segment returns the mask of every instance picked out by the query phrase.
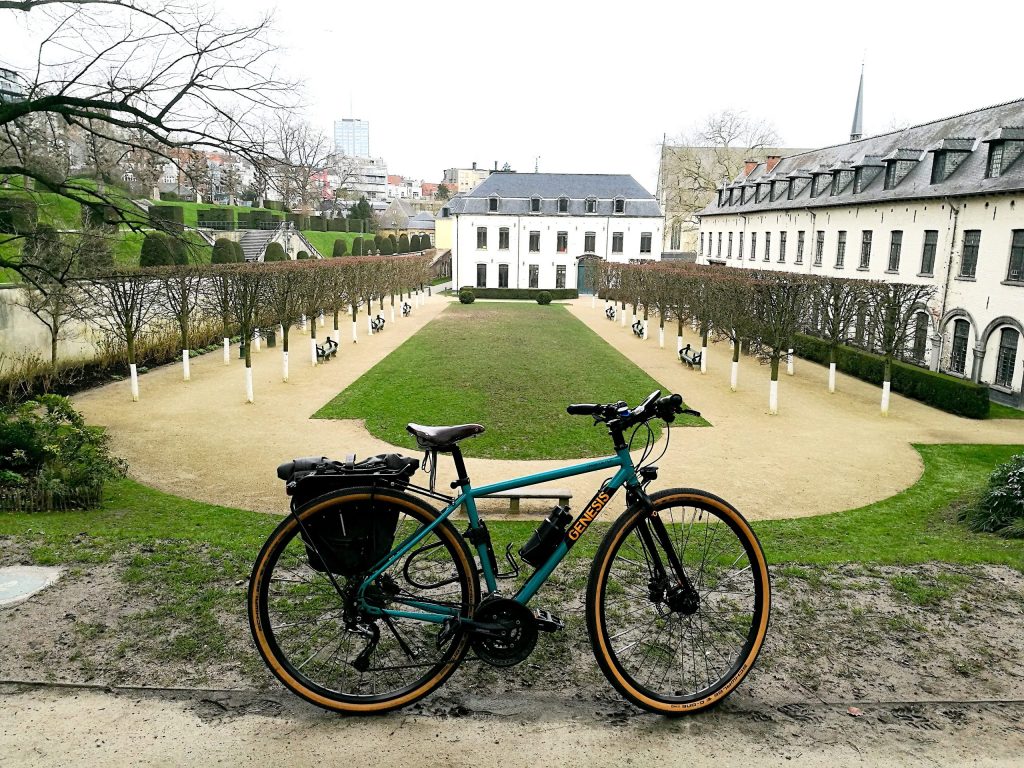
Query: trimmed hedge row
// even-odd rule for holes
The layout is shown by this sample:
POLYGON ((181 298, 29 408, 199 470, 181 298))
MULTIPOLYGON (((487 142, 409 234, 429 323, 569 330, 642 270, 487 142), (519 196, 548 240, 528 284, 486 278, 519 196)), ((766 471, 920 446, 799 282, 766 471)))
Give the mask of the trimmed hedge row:
POLYGON ((227 207, 217 207, 215 208, 206 208, 197 210, 197 222, 199 227, 209 224, 213 225, 211 228, 223 230, 234 230, 236 225, 235 209, 227 207))
POLYGON ((36 204, 33 200, 17 195, 1 195, 0 200, 0 233, 11 234, 25 234, 35 231, 38 220, 38 212, 36 204))
POLYGON ((476 298, 489 299, 515 299, 536 300, 539 293, 547 292, 553 300, 578 298, 578 291, 574 289, 544 289, 530 288, 526 289, 514 288, 477 288, 470 286, 463 286, 462 290, 468 288, 475 294, 476 298))
POLYGON ((245 212, 239 211, 238 216, 238 227, 241 229, 261 229, 264 222, 273 222, 278 225, 284 219, 283 215, 274 213, 268 210, 257 209, 245 212))
MULTIPOLYGON (((948 412, 970 418, 981 419, 988 415, 990 404, 988 386, 926 369, 910 364, 893 360, 891 372, 891 390, 895 392, 948 412)), ((836 351, 836 369, 872 384, 881 385, 884 377, 884 358, 879 355, 840 344, 836 351)), ((794 351, 798 356, 827 366, 829 362, 829 347, 827 341, 798 333, 794 343, 794 351)))
POLYGON ((181 231, 184 227, 184 208, 179 205, 151 205, 148 210, 150 218, 156 223, 158 220, 165 223, 165 228, 169 231, 181 231))

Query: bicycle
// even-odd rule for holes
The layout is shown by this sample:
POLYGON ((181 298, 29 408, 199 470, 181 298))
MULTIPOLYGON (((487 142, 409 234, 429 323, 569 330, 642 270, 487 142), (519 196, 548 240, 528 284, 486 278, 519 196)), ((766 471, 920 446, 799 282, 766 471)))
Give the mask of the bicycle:
POLYGON ((589 416, 606 427, 616 450, 613 456, 473 488, 458 442, 485 431, 478 423, 443 427, 407 426, 425 455, 429 488, 410 483, 420 461, 392 454, 356 464, 318 458, 282 464, 278 472, 294 494, 292 511, 268 538, 254 565, 248 592, 250 627, 262 657, 284 686, 313 704, 347 714, 382 712, 410 704, 442 685, 472 648, 478 659, 501 668, 522 662, 533 651, 541 631, 558 631, 564 623, 547 611, 528 608, 528 603, 623 485, 628 506, 606 533, 591 564, 586 597, 586 626, 598 665, 613 687, 628 700, 649 711, 671 715, 697 712, 714 706, 737 687, 751 669, 764 642, 770 614, 770 585, 766 560, 756 536, 742 515, 724 499, 697 489, 676 488, 647 493, 647 486, 657 478, 650 421, 665 420, 667 450, 673 419, 683 411, 681 396, 655 392, 634 409, 624 403, 569 405, 569 414, 589 416), (477 511, 476 500, 511 488, 613 469, 585 508, 575 516, 557 506, 520 551, 521 560, 535 569, 513 596, 502 596, 497 583, 520 572, 508 546, 505 555, 514 572, 500 574, 487 527, 477 511), (437 454, 451 454, 457 474, 451 497, 436 490, 437 454), (646 444, 635 465, 629 447, 646 428, 646 444), (449 518, 463 506, 469 523, 461 535, 449 518), (445 503, 439 511, 427 499, 445 503))

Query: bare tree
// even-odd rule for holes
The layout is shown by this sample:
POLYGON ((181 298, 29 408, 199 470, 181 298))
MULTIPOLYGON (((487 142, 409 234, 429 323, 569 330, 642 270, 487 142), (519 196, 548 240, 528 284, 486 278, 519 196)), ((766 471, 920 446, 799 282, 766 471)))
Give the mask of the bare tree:
POLYGON ((932 299, 936 291, 935 286, 885 282, 874 282, 868 287, 870 317, 869 322, 874 342, 884 358, 881 410, 883 416, 888 415, 891 384, 891 365, 894 358, 901 357, 907 346, 915 315, 921 311, 927 311, 927 302, 932 299))
POLYGON ((866 282, 830 276, 817 279, 812 288, 812 311, 817 320, 816 324, 829 346, 829 364, 828 391, 833 394, 836 389, 836 355, 838 347, 845 342, 858 307, 865 295, 866 282))
POLYGON ((305 276, 303 271, 307 264, 297 261, 286 261, 264 265, 267 275, 265 286, 265 308, 274 321, 280 325, 282 330, 282 381, 287 382, 289 378, 289 335, 291 326, 297 322, 302 311, 301 302, 305 276))
POLYGON ((730 377, 730 389, 734 392, 738 390, 739 357, 744 342, 750 343, 757 334, 759 325, 753 313, 755 282, 749 270, 730 270, 713 275, 710 285, 712 299, 711 304, 715 334, 720 338, 729 340, 732 345, 732 353, 730 377))
POLYGON ((178 327, 182 354, 183 380, 190 381, 190 341, 197 314, 201 311, 200 291, 204 277, 204 271, 195 266, 177 266, 154 270, 154 277, 160 284, 164 309, 167 315, 173 318, 178 327))
POLYGON ((778 414, 778 384, 779 364, 783 355, 788 353, 793 336, 804 324, 810 287, 808 280, 803 276, 785 272, 759 272, 753 282, 753 300, 751 304, 752 314, 755 318, 757 327, 751 341, 751 351, 771 367, 769 403, 769 414, 778 414))
POLYGON ((203 202, 204 197, 208 203, 210 196, 211 174, 208 159, 203 151, 189 151, 187 157, 183 171, 194 193, 197 203, 203 202))
POLYGON ((322 185, 317 178, 332 165, 332 148, 326 136, 306 122, 284 112, 272 124, 270 131, 273 153, 277 159, 270 178, 271 183, 284 202, 289 205, 297 202, 302 210, 308 212, 322 199, 322 185))

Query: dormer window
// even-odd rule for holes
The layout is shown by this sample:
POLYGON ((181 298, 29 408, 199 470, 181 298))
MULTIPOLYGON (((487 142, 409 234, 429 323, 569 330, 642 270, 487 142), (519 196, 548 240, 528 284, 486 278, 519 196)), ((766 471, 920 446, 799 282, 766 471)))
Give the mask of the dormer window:
POLYGON ((968 155, 970 153, 962 152, 952 152, 945 151, 934 153, 932 166, 931 185, 945 181, 959 166, 968 155))
POLYGON ((540 212, 541 208, 541 198, 537 197, 532 197, 530 203, 530 211, 535 213, 540 212))
POLYGON ((886 165, 884 185, 884 189, 888 190, 896 187, 910 172, 916 165, 920 156, 920 150, 904 149, 899 149, 886 159, 886 165))
POLYGON ((488 208, 489 212, 497 212, 499 208, 499 198, 491 196, 488 201, 488 208))
POLYGON ((585 213, 596 213, 597 207, 597 200, 594 198, 587 198, 585 202, 585 213))
POLYGON ((831 180, 831 174, 829 173, 814 174, 812 185, 812 197, 816 197, 825 191, 830 188, 831 180))
POLYGON ((557 202, 557 207, 558 213, 567 213, 568 211, 569 200, 565 197, 560 197, 557 202))
POLYGON ((854 178, 855 174, 853 170, 847 170, 843 169, 836 172, 833 177, 830 194, 834 196, 839 194, 846 190, 854 178))
POLYGON ((745 203, 749 201, 753 197, 754 185, 750 184, 746 184, 741 187, 741 203, 745 203), (748 196, 748 192, 751 193, 748 196))
POLYGON ((450 208, 444 206, 441 210, 441 217, 444 218, 450 217, 450 208))
POLYGON ((1008 170, 1024 152, 1024 140, 1005 140, 990 142, 989 154, 986 172, 986 178, 997 178, 1008 170))
POLYGON ((784 193, 788 191, 790 183, 790 180, 774 180, 771 185, 771 200, 774 201, 780 199, 784 193))
POLYGON ((619 214, 624 213, 625 207, 625 200, 622 198, 616 198, 614 201, 614 213, 619 214))
POLYGON ((764 200, 768 193, 768 190, 770 186, 768 183, 758 183, 756 189, 756 196, 755 201, 760 202, 764 200))

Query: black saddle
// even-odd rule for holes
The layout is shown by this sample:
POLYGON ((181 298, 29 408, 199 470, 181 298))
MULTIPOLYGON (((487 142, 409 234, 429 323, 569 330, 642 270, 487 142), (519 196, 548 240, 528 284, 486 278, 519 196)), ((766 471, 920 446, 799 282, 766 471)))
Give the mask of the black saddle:
POLYGON ((416 439, 418 447, 424 450, 430 450, 449 451, 460 440, 483 433, 486 429, 480 424, 468 424, 448 426, 426 426, 410 423, 407 427, 407 431, 413 435, 416 439))

